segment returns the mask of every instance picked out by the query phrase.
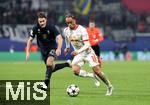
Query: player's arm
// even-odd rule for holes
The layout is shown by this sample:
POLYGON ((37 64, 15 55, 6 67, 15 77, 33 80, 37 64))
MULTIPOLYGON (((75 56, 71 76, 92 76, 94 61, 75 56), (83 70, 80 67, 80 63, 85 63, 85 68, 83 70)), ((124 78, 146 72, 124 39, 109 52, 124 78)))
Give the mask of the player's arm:
POLYGON ((31 37, 29 37, 29 39, 27 41, 26 54, 26 60, 29 60, 30 56, 30 49, 32 45, 33 38, 31 37))
POLYGON ((88 40, 83 40, 84 44, 84 46, 80 48, 77 52, 78 53, 80 53, 86 50, 91 46, 89 40, 87 39, 88 40))
POLYGON ((84 46, 79 49, 80 50, 74 51, 70 54, 72 54, 74 56, 88 49, 91 45, 88 39, 86 40, 84 40, 84 46))
POLYGON ((65 29, 64 31, 65 37, 65 41, 66 47, 64 51, 64 55, 66 56, 70 50, 70 41, 66 34, 65 29))
POLYGON ((66 48, 69 49, 70 47, 70 42, 67 36, 65 36, 65 40, 66 48))
POLYGON ((61 53, 61 51, 63 40, 61 34, 60 34, 58 35, 57 35, 56 39, 57 45, 56 54, 58 57, 61 53))
POLYGON ((78 53, 80 53, 88 49, 91 45, 89 41, 89 37, 86 29, 83 27, 81 31, 82 31, 82 40, 84 44, 84 46, 80 48, 77 52, 78 53))
POLYGON ((30 56, 30 49, 32 45, 33 40, 36 34, 35 29, 35 27, 33 27, 33 28, 30 32, 30 33, 29 37, 27 41, 26 52, 26 60, 29 60, 30 56))
POLYGON ((58 29, 59 28, 54 25, 52 25, 51 29, 50 29, 53 33, 55 36, 56 44, 57 42, 57 47, 55 52, 58 57, 61 53, 61 50, 63 41, 62 37, 58 29))

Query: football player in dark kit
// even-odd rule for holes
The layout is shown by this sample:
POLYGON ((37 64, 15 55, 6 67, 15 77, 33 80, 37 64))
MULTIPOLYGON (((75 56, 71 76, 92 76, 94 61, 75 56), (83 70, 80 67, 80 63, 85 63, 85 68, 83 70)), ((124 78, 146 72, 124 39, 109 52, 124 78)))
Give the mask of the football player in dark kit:
POLYGON ((45 81, 44 81, 46 86, 43 88, 41 89, 47 90, 47 88, 49 84, 52 73, 65 67, 70 67, 71 63, 69 62, 68 62, 57 64, 54 63, 55 58, 61 54, 62 43, 63 41, 61 34, 58 31, 55 26, 48 23, 47 19, 47 15, 43 12, 38 12, 37 17, 38 15, 38 20, 37 24, 33 26, 32 30, 31 30, 29 38, 27 42, 26 56, 26 60, 29 60, 30 54, 30 48, 32 44, 33 39, 36 37, 37 38, 37 42, 39 49, 40 47, 41 54, 46 66, 46 72, 45 81))

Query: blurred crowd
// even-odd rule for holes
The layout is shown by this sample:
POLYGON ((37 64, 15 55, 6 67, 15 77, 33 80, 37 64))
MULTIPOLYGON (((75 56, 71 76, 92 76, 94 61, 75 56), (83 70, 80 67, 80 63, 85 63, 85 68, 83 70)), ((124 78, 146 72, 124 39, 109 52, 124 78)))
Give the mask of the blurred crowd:
POLYGON ((92 0, 92 4, 91 8, 93 11, 86 15, 81 14, 77 12, 76 13, 75 6, 78 5, 75 1, 77 1, 78 0, 71 1, 73 0, 0 0, 0 20, 1 20, 0 24, 9 24, 13 25, 18 24, 32 24, 36 22, 36 15, 38 11, 47 11, 48 13, 49 21, 60 26, 64 26, 65 25, 64 18, 66 13, 70 11, 75 12, 78 18, 78 22, 83 25, 87 25, 89 21, 90 18, 94 18, 96 22, 99 27, 103 27, 105 29, 122 29, 127 28, 129 27, 135 31, 142 32, 150 32, 150 15, 146 14, 140 14, 136 15, 128 11, 119 0, 112 0, 111 3, 105 1, 110 1, 108 0, 92 0))

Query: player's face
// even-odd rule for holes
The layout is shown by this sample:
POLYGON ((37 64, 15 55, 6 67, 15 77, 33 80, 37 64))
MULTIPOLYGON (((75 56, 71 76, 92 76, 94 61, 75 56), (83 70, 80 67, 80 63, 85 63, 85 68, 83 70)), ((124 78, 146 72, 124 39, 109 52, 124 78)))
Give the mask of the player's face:
POLYGON ((38 18, 38 22, 40 26, 40 27, 44 28, 46 25, 47 19, 45 18, 38 18))
POLYGON ((71 18, 72 17, 67 17, 66 20, 66 22, 69 28, 74 29, 75 25, 76 27, 76 23, 75 19, 71 18))
POLYGON ((95 27, 95 23, 94 22, 90 22, 89 25, 90 28, 94 28, 95 27))

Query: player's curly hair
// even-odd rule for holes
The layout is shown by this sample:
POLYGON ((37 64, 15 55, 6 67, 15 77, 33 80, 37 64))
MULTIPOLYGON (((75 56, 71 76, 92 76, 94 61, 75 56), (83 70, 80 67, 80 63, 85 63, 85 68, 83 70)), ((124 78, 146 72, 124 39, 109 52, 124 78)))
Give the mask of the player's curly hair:
POLYGON ((45 12, 38 12, 37 15, 38 18, 47 18, 47 13, 45 12))

